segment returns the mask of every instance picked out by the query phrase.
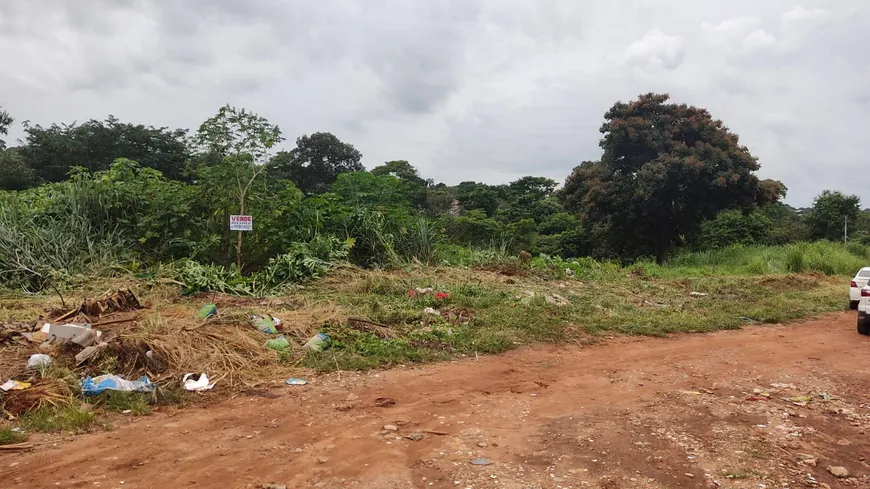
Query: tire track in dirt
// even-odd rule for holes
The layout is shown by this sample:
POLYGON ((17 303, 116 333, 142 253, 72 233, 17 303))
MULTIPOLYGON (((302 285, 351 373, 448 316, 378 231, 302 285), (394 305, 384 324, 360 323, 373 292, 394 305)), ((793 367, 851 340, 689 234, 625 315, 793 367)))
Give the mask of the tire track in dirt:
POLYGON ((870 445, 863 433, 870 423, 869 339, 856 334, 854 314, 842 313, 803 323, 666 338, 618 338, 585 348, 544 345, 500 355, 383 372, 332 375, 302 387, 280 387, 267 392, 278 396, 243 395, 204 406, 156 413, 148 417, 121 421, 116 430, 64 439, 49 438, 32 453, 0 454, 0 486, 11 488, 242 488, 249 484, 276 482, 292 487, 433 488, 728 487, 803 486, 810 480, 834 485, 826 465, 845 466, 860 485, 870 469, 861 457, 870 457, 870 445), (839 399, 826 402, 819 399, 802 408, 783 401, 782 397, 826 391, 839 399), (423 430, 441 431, 416 442, 402 437, 423 430), (396 399, 395 407, 380 408, 373 403, 379 396, 396 399), (770 401, 746 401, 756 389, 770 394, 770 401), (798 453, 815 455, 817 466, 797 463, 798 453), (480 468, 468 462, 482 456, 494 463, 480 468), (387 423, 399 426, 399 432, 381 430, 387 423), (771 388, 773 382, 794 387, 771 388))

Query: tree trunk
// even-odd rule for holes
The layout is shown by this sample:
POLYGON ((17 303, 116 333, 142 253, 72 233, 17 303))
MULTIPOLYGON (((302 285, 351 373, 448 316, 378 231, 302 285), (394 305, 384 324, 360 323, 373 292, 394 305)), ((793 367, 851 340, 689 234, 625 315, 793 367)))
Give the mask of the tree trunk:
POLYGON ((242 266, 242 231, 238 231, 238 235, 237 239, 236 250, 237 260, 236 260, 239 271, 241 274, 242 266))
POLYGON ((660 238, 658 247, 657 248, 657 263, 660 265, 665 265, 669 261, 670 255, 672 248, 672 243, 670 237, 667 232, 662 234, 664 235, 660 238))
MULTIPOLYGON (((242 272, 242 252, 243 232, 238 230, 237 244, 236 245, 237 265, 240 275, 242 272)), ((244 207, 244 194, 240 199, 240 215, 244 215, 245 208, 244 207)))

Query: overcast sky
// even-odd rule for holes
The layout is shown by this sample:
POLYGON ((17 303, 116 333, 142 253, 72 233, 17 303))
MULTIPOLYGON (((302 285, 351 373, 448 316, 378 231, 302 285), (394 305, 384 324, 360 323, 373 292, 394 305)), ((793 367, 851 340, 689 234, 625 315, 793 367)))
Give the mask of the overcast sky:
MULTIPOLYGON (((709 108, 714 117, 722 119, 761 161, 761 177, 781 179, 789 188, 788 203, 805 206, 825 187, 857 194, 870 206, 866 160, 870 150, 870 32, 870 5, 862 0, 239 0, 128 1, 8 0, 0 2, 0 102, 15 118, 45 125, 115 115, 123 121, 193 129, 225 103, 248 108, 280 125, 290 148, 298 135, 326 130, 359 148, 369 169, 390 159, 408 159, 425 177, 454 184, 467 179, 501 184, 531 173, 562 181, 578 163, 600 157, 599 130, 604 112, 614 103, 650 91, 670 93, 675 100, 709 108)), ((17 124, 11 139, 22 136, 17 124)))

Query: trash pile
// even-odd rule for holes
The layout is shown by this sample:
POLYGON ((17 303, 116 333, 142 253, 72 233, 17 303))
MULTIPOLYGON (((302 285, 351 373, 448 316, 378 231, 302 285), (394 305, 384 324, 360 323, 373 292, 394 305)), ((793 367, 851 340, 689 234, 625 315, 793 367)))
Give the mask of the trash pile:
MULTIPOLYGON (((12 418, 47 405, 56 405, 74 401, 76 397, 98 399, 109 391, 143 393, 155 400, 174 389, 201 394, 261 376, 264 368, 279 370, 274 353, 320 352, 330 347, 331 339, 325 331, 302 331, 287 328, 281 319, 261 311, 220 310, 215 303, 197 304, 194 310, 179 314, 170 308, 151 315, 138 328, 143 305, 131 290, 120 290, 82 301, 78 305, 55 310, 36 321, 0 324, 0 346, 8 346, 0 379, 0 411, 12 418)), ((292 378, 288 385, 304 386, 307 381, 292 378)))
MULTIPOLYGON (((97 299, 86 299, 79 306, 67 311, 56 311, 48 317, 57 316, 47 321, 5 324, 0 327, 0 343, 17 344, 38 352, 31 355, 20 371, 8 379, 0 379, 0 399, 6 412, 17 415, 46 404, 52 404, 71 395, 70 387, 61 380, 37 374, 53 367, 56 361, 63 359, 64 366, 80 367, 92 361, 119 338, 115 331, 104 331, 98 327, 135 321, 137 318, 130 318, 99 322, 101 316, 111 313, 136 311, 143 308, 132 290, 123 289, 113 292, 107 292, 97 299)), ((107 390, 119 390, 149 392, 154 388, 146 376, 136 381, 129 381, 115 375, 103 375, 98 377, 86 377, 82 382, 82 394, 95 395, 107 390)))
MULTIPOLYGON (((252 326, 269 338, 264 343, 264 347, 279 352, 292 348, 290 340, 286 337, 284 325, 281 319, 270 315, 251 314, 247 319, 252 326)), ((194 328, 209 323, 217 323, 221 321, 217 306, 211 303, 205 305, 200 309, 198 317, 202 323, 194 328)), ((320 352, 329 347, 330 338, 327 333, 322 332, 315 335, 302 345, 305 348, 320 352)), ((229 322, 235 322, 239 318, 230 318, 229 322)))

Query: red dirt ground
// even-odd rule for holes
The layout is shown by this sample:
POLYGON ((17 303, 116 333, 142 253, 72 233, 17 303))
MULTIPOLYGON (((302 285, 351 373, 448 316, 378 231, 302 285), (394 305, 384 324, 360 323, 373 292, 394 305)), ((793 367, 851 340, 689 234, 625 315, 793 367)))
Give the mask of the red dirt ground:
POLYGON ((277 483, 292 488, 557 488, 826 487, 870 485, 870 440, 865 434, 870 422, 870 339, 856 334, 854 313, 842 313, 803 323, 660 339, 616 338, 588 348, 539 346, 496 356, 366 374, 343 374, 314 379, 310 385, 252 390, 240 396, 211 392, 216 401, 206 406, 158 412, 146 417, 120 420, 115 430, 68 438, 46 438, 30 453, 0 453, 0 485, 4 488, 245 488, 277 483), (815 398, 803 407, 782 399, 805 394, 815 398), (828 466, 843 466, 851 475, 836 480, 828 466), (375 398, 394 398, 393 407, 376 407, 375 398), (486 467, 469 464, 479 456, 493 462, 486 467), (402 437, 414 432, 425 433, 419 442, 402 437), (383 430, 389 424, 398 426, 398 432, 383 430))

